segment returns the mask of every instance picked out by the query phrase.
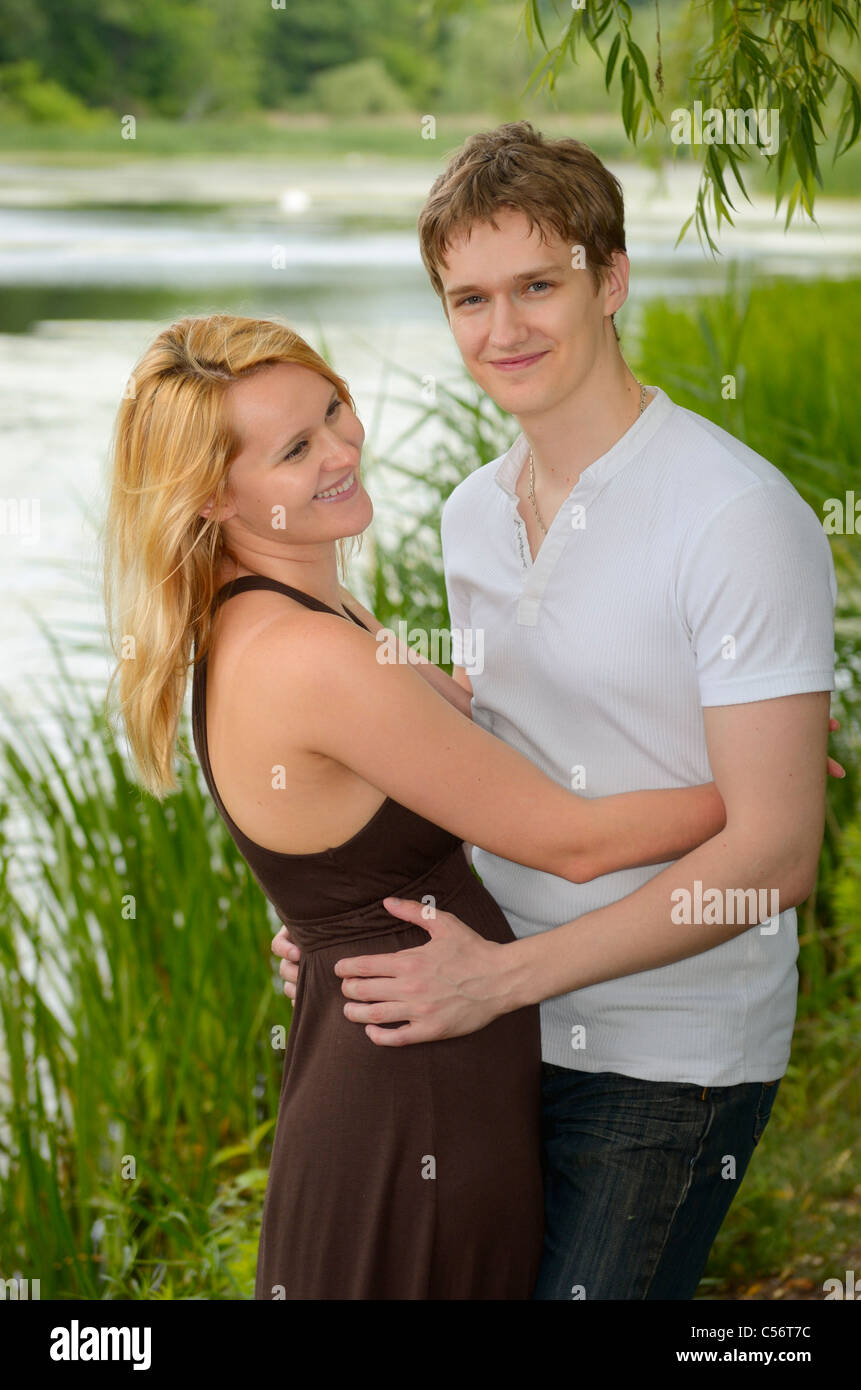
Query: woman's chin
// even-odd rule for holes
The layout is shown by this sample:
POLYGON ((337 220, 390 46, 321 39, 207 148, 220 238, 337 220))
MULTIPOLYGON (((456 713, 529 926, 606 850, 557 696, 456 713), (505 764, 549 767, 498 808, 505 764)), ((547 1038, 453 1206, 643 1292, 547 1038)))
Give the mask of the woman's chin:
POLYGON ((358 514, 349 517, 345 515, 339 528, 338 535, 333 539, 347 539, 361 534, 370 526, 374 514, 373 505, 369 497, 365 494, 365 505, 357 510, 358 514))

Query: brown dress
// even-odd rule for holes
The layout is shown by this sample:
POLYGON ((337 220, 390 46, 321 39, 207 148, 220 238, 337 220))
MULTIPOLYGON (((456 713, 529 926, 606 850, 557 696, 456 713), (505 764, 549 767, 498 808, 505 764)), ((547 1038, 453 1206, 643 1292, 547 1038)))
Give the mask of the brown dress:
MULTIPOLYGON (((486 939, 504 943, 515 939, 505 917, 468 865, 459 839, 389 797, 350 841, 306 855, 274 852, 250 840, 229 817, 214 784, 206 741, 206 659, 194 668, 193 739, 210 791, 234 841, 301 952, 295 1009, 289 1032, 257 1263, 255 1299, 322 1300, 529 1299, 536 1279, 544 1230, 540 1156, 540 1036, 538 1006, 519 1009, 466 1036, 388 1049, 371 1042, 362 1025, 345 1019, 341 980, 332 969, 341 957, 392 952, 428 942, 425 930, 390 916, 380 901, 389 894, 419 900, 430 894, 439 910, 452 911, 486 939)), ((251 588, 275 589, 317 611, 336 612, 321 601, 277 581, 251 574, 232 581, 217 592, 215 603, 251 588)))

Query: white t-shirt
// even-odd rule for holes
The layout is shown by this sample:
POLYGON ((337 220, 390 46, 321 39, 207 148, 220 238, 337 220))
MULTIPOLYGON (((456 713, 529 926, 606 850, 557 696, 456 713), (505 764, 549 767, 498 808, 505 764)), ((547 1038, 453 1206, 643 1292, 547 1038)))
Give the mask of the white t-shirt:
MULTIPOLYGON (((529 451, 522 433, 506 454, 476 470, 455 488, 442 511, 443 556, 452 630, 482 629, 482 669, 471 670, 474 721, 518 749, 563 786, 593 797, 639 789, 680 787, 712 781, 701 709, 835 688, 833 626, 836 585, 830 547, 818 517, 776 467, 724 430, 658 393, 621 440, 583 472, 545 535, 533 565, 514 486, 529 451)), ((776 1079, 786 1072, 796 1007, 798 950, 795 908, 788 909, 771 935, 755 926, 717 947, 678 962, 551 998, 541 1003, 543 1060, 590 1073, 605 1070, 646 1079, 721 1085, 776 1079)), ((667 864, 625 869, 580 885, 475 848, 473 864, 519 938, 544 931, 630 895, 667 864)))

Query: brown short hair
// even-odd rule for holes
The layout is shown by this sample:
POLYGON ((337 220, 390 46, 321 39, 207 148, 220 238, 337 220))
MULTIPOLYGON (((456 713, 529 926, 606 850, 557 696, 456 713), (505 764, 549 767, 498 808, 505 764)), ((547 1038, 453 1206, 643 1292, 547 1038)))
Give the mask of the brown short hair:
POLYGON ((528 121, 505 124, 469 137, 433 184, 417 223, 422 257, 436 293, 445 301, 439 268, 452 238, 480 220, 495 225, 493 214, 504 207, 522 212, 544 235, 550 229, 564 239, 584 247, 586 263, 599 290, 602 271, 610 265, 613 251, 626 251, 622 186, 587 145, 571 138, 545 139, 528 121))

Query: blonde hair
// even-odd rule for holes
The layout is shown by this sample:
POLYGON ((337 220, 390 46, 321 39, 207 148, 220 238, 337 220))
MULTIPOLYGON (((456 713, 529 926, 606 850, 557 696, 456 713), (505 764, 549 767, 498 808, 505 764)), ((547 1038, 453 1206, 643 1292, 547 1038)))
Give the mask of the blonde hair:
MULTIPOLYGON (((299 364, 327 378, 353 410, 355 406, 346 384, 314 349, 286 324, 275 320, 217 314, 182 318, 161 332, 138 360, 116 418, 111 446, 110 493, 104 528, 104 594, 110 640, 117 663, 108 684, 105 708, 109 718, 110 692, 117 679, 126 734, 141 784, 159 799, 179 788, 172 763, 190 664, 201 660, 209 649, 217 567, 227 550, 217 515, 225 496, 229 468, 241 444, 225 419, 224 398, 230 384, 266 366, 281 363, 299 364), (199 515, 211 497, 214 505, 206 518, 199 515)), ((337 541, 341 578, 346 568, 346 541, 337 541)))

